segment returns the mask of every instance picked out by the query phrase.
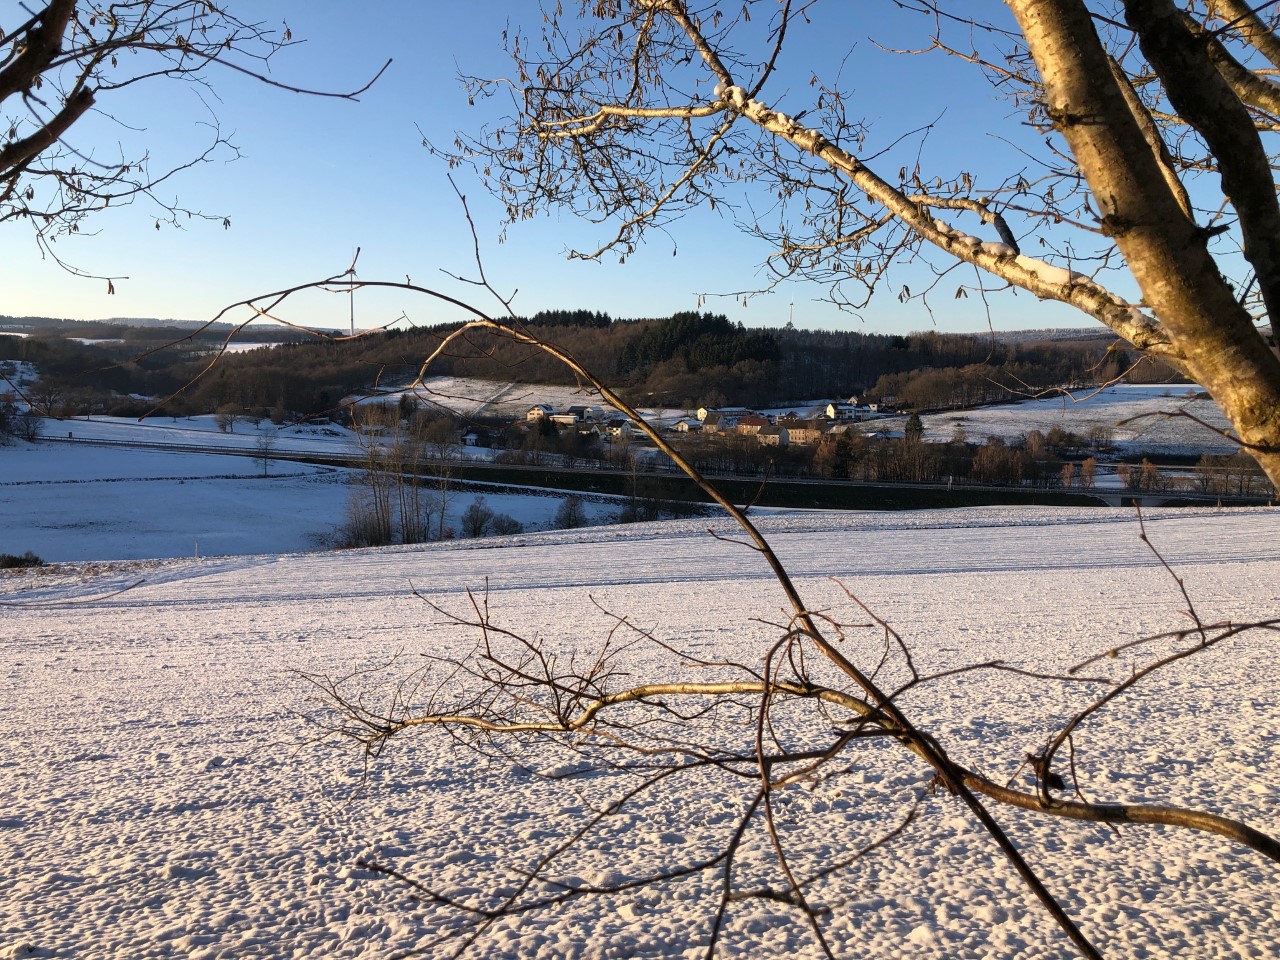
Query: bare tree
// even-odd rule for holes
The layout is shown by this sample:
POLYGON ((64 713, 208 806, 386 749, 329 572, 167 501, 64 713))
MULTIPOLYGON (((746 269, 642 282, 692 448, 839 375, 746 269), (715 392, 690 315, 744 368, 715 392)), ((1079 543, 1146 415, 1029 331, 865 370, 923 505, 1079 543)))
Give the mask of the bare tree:
POLYGON ((463 512, 460 519, 461 533, 467 538, 479 538, 485 536, 489 531, 496 511, 489 507, 483 495, 478 495, 463 512))
POLYGON ((436 495, 429 495, 421 473, 427 461, 426 439, 428 422, 418 414, 402 421, 396 407, 389 404, 365 404, 352 407, 352 419, 361 435, 363 454, 363 471, 353 487, 345 526, 338 537, 343 544, 361 546, 384 545, 397 540, 406 544, 424 542, 431 538, 434 511, 439 501, 436 495))
MULTIPOLYGON (((514 29, 506 34, 515 69, 510 79, 468 81, 474 99, 509 93, 512 113, 506 122, 436 150, 453 164, 471 163, 514 222, 557 208, 605 226, 599 247, 571 252, 575 258, 625 257, 649 236, 695 208, 743 209, 742 226, 775 245, 766 262, 771 285, 799 275, 824 281, 834 301, 853 310, 864 306, 905 258, 932 264, 935 279, 923 290, 894 284, 899 299, 928 299, 944 282, 960 297, 1016 289, 1072 306, 1203 385, 1225 412, 1237 439, 1280 484, 1280 361, 1256 326, 1280 304, 1280 209, 1276 199, 1276 155, 1265 135, 1280 128, 1280 97, 1268 75, 1280 67, 1275 4, 1250 5, 1241 0, 1008 1, 982 21, 965 0, 888 0, 882 5, 920 15, 920 51, 962 57, 986 73, 1043 137, 1023 143, 1019 169, 974 174, 962 158, 944 169, 881 169, 853 94, 831 77, 784 75, 782 57, 804 62, 805 27, 815 2, 636 0, 555 8, 530 35, 514 29), (732 191, 746 181, 771 199, 767 219, 745 198, 732 191), (979 280, 956 279, 967 264, 979 280)), ((874 2, 839 7, 851 35, 875 19, 874 2)))
POLYGON ((414 412, 408 419, 397 424, 398 429, 391 442, 391 453, 396 465, 396 503, 401 543, 417 543, 427 541, 431 533, 432 505, 426 494, 421 471, 425 458, 424 436, 426 420, 414 412))
POLYGON ((571 529, 586 526, 588 522, 584 502, 580 496, 570 495, 563 499, 557 509, 553 523, 554 527, 558 529, 571 529))
POLYGON ((35 410, 29 407, 16 415, 15 421, 17 435, 29 442, 35 442, 43 431, 46 419, 35 410))
POLYGON ((45 416, 54 417, 57 411, 64 401, 63 392, 60 388, 43 380, 39 380, 26 390, 25 394, 29 407, 45 416))
POLYGON ((432 472, 436 481, 438 520, 437 538, 446 538, 446 521, 448 505, 453 493, 453 482, 461 456, 462 447, 457 426, 449 416, 432 419, 424 428, 423 440, 432 472))
POLYGON ((345 543, 355 546, 380 546, 392 543, 395 526, 395 492, 401 474, 397 457, 400 448, 395 439, 398 421, 393 409, 375 404, 351 407, 352 421, 359 433, 363 452, 363 471, 353 487, 348 508, 347 528, 343 538, 345 543))
POLYGON ((220 406, 217 410, 214 418, 220 432, 229 432, 234 433, 234 427, 237 421, 241 419, 242 411, 241 407, 234 403, 227 403, 220 406))
POLYGON ((264 478, 269 475, 270 466, 278 443, 278 435, 273 426, 265 428, 260 424, 258 433, 255 439, 254 446, 256 459, 260 462, 264 478))
POLYGON ((169 80, 207 87, 216 68, 239 72, 286 91, 353 99, 370 86, 348 93, 327 93, 290 86, 270 76, 272 59, 293 42, 289 28, 242 20, 218 5, 200 0, 49 0, 41 6, 13 5, 0 24, 0 223, 19 219, 31 225, 42 252, 58 260, 48 242, 59 234, 78 232, 84 220, 96 211, 146 198, 152 203, 157 225, 193 215, 230 224, 226 216, 187 210, 157 189, 176 173, 220 156, 235 156, 235 148, 210 114, 212 132, 203 151, 171 169, 152 170, 147 153, 124 155, 118 146, 83 143, 73 135, 78 122, 92 111, 110 114, 116 93, 134 85, 169 80))
POLYGON ((1079 479, 1080 486, 1084 489, 1089 490, 1093 488, 1096 480, 1097 460, 1092 457, 1088 457, 1080 464, 1079 479))

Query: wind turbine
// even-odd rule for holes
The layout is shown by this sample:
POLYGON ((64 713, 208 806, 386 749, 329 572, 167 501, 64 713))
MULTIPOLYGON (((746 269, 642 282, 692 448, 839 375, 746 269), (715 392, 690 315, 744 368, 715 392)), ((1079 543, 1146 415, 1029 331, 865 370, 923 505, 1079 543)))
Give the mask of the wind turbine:
POLYGON ((350 321, 350 335, 353 339, 355 335, 354 318, 354 298, 355 284, 357 277, 355 270, 355 265, 359 255, 361 247, 356 246, 348 273, 349 277, 349 299, 350 321))

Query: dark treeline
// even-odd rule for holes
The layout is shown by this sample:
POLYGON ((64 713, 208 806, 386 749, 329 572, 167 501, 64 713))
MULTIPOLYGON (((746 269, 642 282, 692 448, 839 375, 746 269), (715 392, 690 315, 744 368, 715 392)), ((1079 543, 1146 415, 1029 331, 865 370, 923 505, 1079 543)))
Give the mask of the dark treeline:
POLYGON ((624 376, 639 373, 648 376, 657 365, 676 360, 679 369, 692 373, 719 368, 729 368, 742 361, 770 362, 779 360, 781 355, 776 336, 768 331, 748 331, 740 324, 735 326, 725 316, 684 312, 643 326, 638 335, 629 340, 618 357, 617 371, 624 376))
MULTIPOLYGON (((614 320, 600 311, 545 311, 523 321, 543 339, 563 348, 638 403, 688 408, 729 404, 761 407, 820 398, 895 398, 899 405, 923 411, 995 401, 1054 386, 1092 384, 1125 372, 1130 360, 1122 351, 1108 352, 1108 338, 1083 334, 1079 340, 1008 344, 989 337, 933 333, 899 335, 784 329, 748 329, 717 314, 681 313, 662 319, 614 320)), ((117 343, 80 344, 60 330, 19 338, 0 334, 0 359, 30 360, 39 366, 42 389, 70 404, 74 398, 127 415, 147 412, 148 402, 126 396, 163 397, 182 391, 163 411, 174 414, 211 412, 220 408, 285 409, 297 415, 333 411, 347 395, 410 381, 453 326, 383 331, 354 340, 314 338, 222 357, 210 366, 218 341, 188 339, 191 331, 165 327, 123 328, 117 343)), ((525 383, 573 383, 572 377, 558 361, 538 350, 482 330, 452 342, 429 372, 525 383)))

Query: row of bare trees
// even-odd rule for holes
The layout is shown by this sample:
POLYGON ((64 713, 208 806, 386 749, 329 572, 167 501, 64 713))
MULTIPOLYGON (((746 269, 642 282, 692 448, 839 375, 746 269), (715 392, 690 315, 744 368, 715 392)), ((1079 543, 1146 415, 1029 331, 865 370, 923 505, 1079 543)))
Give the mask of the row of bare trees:
POLYGON ((347 520, 338 537, 343 546, 379 546, 394 543, 416 543, 445 538, 447 508, 452 497, 461 448, 457 426, 450 417, 433 417, 418 413, 403 419, 396 408, 373 404, 357 407, 352 419, 361 436, 364 454, 363 469, 349 499, 347 520))

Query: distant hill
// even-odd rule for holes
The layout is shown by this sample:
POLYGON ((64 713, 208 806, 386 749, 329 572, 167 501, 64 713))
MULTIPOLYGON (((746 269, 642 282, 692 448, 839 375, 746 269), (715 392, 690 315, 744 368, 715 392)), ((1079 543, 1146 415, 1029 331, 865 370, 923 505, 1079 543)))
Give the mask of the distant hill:
MULTIPOLYGON (((203 321, 150 318, 132 318, 122 317, 99 320, 84 320, 44 317, 20 317, 0 315, 0 332, 15 332, 28 333, 49 332, 72 336, 99 336, 101 331, 111 329, 141 329, 199 331, 206 339, 223 339, 240 325, 224 322, 207 323, 203 321)), ((275 325, 260 324, 238 334, 243 339, 280 341, 302 339, 304 335, 275 325)), ((341 330, 317 328, 317 332, 328 334, 342 334, 341 330)))
MULTIPOLYGON (((86 324, 140 327, 162 327, 190 329, 201 325, 199 321, 149 318, 113 318, 92 321, 64 318, 57 318, 33 316, 19 317, 0 315, 0 329, 28 330, 33 329, 62 329, 79 324, 86 324)), ((230 327, 229 323, 220 326, 230 327)))

